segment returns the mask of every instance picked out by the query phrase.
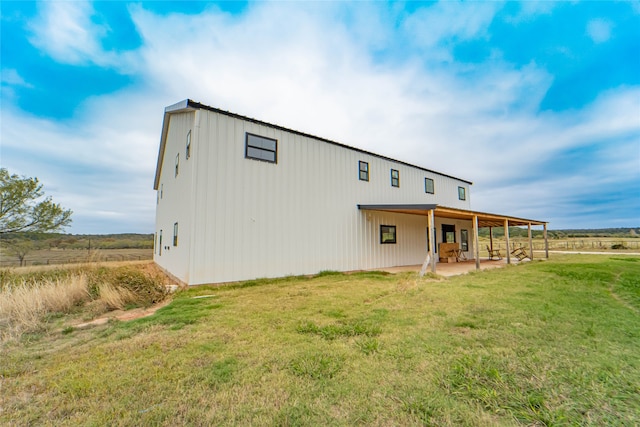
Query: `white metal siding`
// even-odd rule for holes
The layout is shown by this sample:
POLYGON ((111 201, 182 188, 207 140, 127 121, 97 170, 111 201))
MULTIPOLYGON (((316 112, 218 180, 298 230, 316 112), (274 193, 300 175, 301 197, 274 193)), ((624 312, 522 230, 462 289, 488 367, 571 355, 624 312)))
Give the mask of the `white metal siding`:
POLYGON ((194 172, 193 161, 195 157, 193 131, 194 111, 189 113, 173 114, 169 116, 169 127, 160 178, 160 187, 157 192, 162 192, 162 198, 158 197, 158 203, 156 211, 156 233, 162 232, 163 239, 161 247, 156 247, 154 258, 156 263, 184 282, 190 284, 189 269, 189 259, 192 229, 191 228, 192 176, 194 172), (187 133, 192 130, 191 155, 190 159, 186 159, 186 143, 187 133), (174 225, 178 222, 178 245, 173 247, 173 239, 174 225), (175 158, 179 153, 179 174, 175 177, 175 158))
MULTIPOLYGON (((426 218, 414 215, 358 211, 356 204, 406 203, 433 203, 456 208, 469 209, 469 187, 465 182, 300 135, 205 110, 198 110, 192 140, 192 164, 197 163, 192 180, 187 182, 181 165, 180 178, 185 177, 185 181, 175 180, 171 184, 176 147, 180 146, 181 136, 194 121, 194 114, 172 115, 162 173, 165 195, 172 194, 171 205, 163 204, 158 208, 158 224, 173 226, 173 217, 179 217, 181 231, 186 230, 190 210, 193 218, 191 250, 173 258, 162 255, 160 265, 191 284, 242 280, 254 278, 316 273, 321 270, 353 270, 422 263, 426 248, 426 218), (278 140, 277 165, 245 158, 245 132, 278 140), (380 244, 379 224, 396 225, 398 244, 380 244), (358 160, 369 162, 370 182, 363 182, 358 179, 358 160), (400 188, 391 187, 390 168, 400 171, 400 188), (435 194, 425 194, 424 177, 434 178, 435 194), (458 200, 458 185, 467 188, 467 201, 458 200), (194 192, 191 200, 190 187, 194 192)), ((179 249, 187 236, 181 233, 179 249)))

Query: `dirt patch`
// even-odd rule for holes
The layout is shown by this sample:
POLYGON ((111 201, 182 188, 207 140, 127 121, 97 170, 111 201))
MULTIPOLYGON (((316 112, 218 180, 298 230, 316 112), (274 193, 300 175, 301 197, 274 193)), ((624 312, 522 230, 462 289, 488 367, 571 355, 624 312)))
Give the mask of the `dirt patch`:
POLYGON ((130 310, 118 310, 112 311, 99 318, 87 322, 71 325, 75 328, 81 329, 105 324, 113 319, 121 321, 128 321, 150 316, 154 314, 157 310, 166 306, 172 301, 169 299, 150 307, 142 308, 138 308, 130 310))

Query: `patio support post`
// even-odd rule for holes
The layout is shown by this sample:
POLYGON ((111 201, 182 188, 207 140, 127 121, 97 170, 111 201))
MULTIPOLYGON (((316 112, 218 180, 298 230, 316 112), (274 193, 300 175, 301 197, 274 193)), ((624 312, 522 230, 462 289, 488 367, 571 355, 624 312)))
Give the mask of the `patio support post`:
POLYGON ((529 244, 530 256, 530 260, 533 260, 533 247, 532 236, 531 223, 528 223, 528 236, 529 244))
POLYGON ((544 234, 545 248, 545 258, 548 259, 549 257, 548 237, 547 234, 547 223, 544 223, 543 225, 544 229, 543 234, 544 234))
POLYGON ((480 269, 479 243, 478 218, 478 215, 474 215, 473 218, 473 224, 474 242, 475 262, 476 266, 476 270, 480 269))
POLYGON ((489 233, 490 241, 490 250, 493 250, 493 241, 492 228, 494 227, 489 226, 489 230, 490 234, 489 233))
POLYGON ((506 244, 506 248, 507 264, 511 264, 511 256, 510 258, 511 252, 509 240, 509 223, 508 219, 504 219, 504 233, 506 244))
POLYGON ((433 230, 435 226, 434 210, 429 210, 428 217, 428 221, 429 233, 428 233, 430 241, 429 244, 431 259, 431 271, 436 274, 436 268, 435 245, 435 234, 433 230))

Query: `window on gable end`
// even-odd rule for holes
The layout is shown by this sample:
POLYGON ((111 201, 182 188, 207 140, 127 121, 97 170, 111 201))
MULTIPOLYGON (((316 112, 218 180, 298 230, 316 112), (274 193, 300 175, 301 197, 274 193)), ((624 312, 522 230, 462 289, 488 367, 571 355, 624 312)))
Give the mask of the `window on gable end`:
POLYGON ((458 187, 458 192, 459 200, 466 200, 466 189, 463 187, 458 187))
POLYGON ((369 181, 369 162, 359 161, 359 180, 364 181, 369 181))
POLYGON ((425 193, 432 194, 434 194, 434 180, 430 178, 425 178, 425 193))
POLYGON ((174 222, 174 227, 173 242, 173 246, 177 246, 178 244, 178 222, 176 222, 175 224, 174 222))
POLYGON ((188 134, 187 132, 186 143, 186 149, 185 158, 188 160, 190 158, 191 154, 191 130, 189 130, 188 134))
POLYGON ((394 169, 391 169, 391 186, 394 187, 399 187, 399 171, 394 169))

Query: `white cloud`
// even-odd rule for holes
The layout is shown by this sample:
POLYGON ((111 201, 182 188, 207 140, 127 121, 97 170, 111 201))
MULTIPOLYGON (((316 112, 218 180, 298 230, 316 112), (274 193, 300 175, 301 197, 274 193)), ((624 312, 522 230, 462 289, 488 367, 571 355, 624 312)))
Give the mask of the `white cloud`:
POLYGON ((103 51, 101 40, 110 30, 107 26, 96 23, 93 19, 95 13, 91 4, 86 1, 50 1, 38 3, 39 14, 29 23, 28 27, 31 33, 30 42, 57 61, 65 64, 82 65, 90 63, 102 66, 117 66, 121 68, 127 67, 128 55, 118 55, 114 52, 103 51))
POLYGON ((15 69, 7 69, 3 68, 1 72, 1 78, 2 84, 10 85, 15 86, 21 86, 31 88, 33 86, 24 80, 15 69))
POLYGON ((486 37, 488 28, 496 13, 503 5, 497 2, 472 2, 468 3, 444 1, 421 8, 407 18, 403 26, 416 45, 431 49, 430 54, 442 59, 448 56, 447 50, 434 49, 439 46, 447 47, 454 41, 467 40, 486 37))
MULTIPOLYGON (((245 13, 234 17, 211 8, 196 16, 175 14, 160 16, 134 5, 129 10, 142 40, 141 47, 127 55, 143 85, 87 100, 72 120, 56 123, 31 117, 13 108, 3 108, 3 152, 18 169, 14 172, 40 176, 56 200, 76 211, 76 232, 86 232, 98 216, 112 227, 94 232, 152 231, 156 197, 152 189, 163 108, 185 98, 327 138, 474 181, 472 200, 474 209, 540 219, 551 219, 563 227, 576 205, 565 195, 584 194, 590 171, 576 173, 546 168, 561 154, 583 147, 597 146, 597 172, 610 185, 639 176, 632 159, 640 136, 638 113, 639 88, 621 88, 605 94, 583 110, 560 113, 538 113, 538 107, 554 78, 534 62, 518 69, 496 57, 472 68, 461 64, 424 68, 424 56, 439 55, 450 40, 483 37, 499 4, 477 3, 462 8, 456 3, 444 3, 422 9, 407 18, 407 28, 421 40, 420 51, 409 50, 402 61, 384 62, 370 53, 393 42, 364 27, 366 23, 354 18, 342 19, 354 12, 342 3, 252 3, 245 13), (37 163, 38 172, 27 170, 37 163)), ((91 8, 84 3, 49 7, 43 17, 68 16, 63 29, 45 28, 39 34, 39 39, 52 34, 52 42, 41 44, 51 55, 71 64, 86 61, 107 63, 112 59, 100 49, 98 40, 105 29, 90 22, 91 8)), ((388 17, 375 8, 368 11, 386 34, 389 30, 388 17)))
POLYGON ((602 19, 591 19, 587 24, 586 32, 589 37, 596 43, 601 43, 605 42, 609 40, 611 36, 612 27, 612 23, 606 20, 602 19))

